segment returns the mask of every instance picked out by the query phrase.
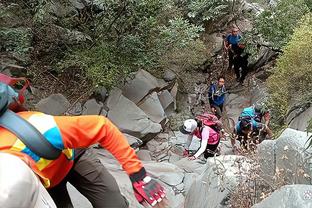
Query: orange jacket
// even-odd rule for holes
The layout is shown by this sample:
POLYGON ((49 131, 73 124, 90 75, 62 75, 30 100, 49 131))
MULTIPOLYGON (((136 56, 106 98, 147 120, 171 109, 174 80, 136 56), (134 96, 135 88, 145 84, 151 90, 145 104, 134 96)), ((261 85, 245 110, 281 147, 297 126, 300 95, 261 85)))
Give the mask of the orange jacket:
POLYGON ((10 153, 18 156, 26 162, 41 178, 45 187, 52 187, 58 184, 69 172, 73 165, 74 152, 73 149, 78 148, 86 148, 93 144, 98 143, 113 154, 128 174, 136 173, 143 167, 141 162, 137 157, 134 151, 129 145, 123 134, 118 130, 116 126, 103 116, 53 116, 37 112, 20 112, 19 115, 28 121, 38 129, 53 146, 62 150, 62 153, 58 159, 54 160, 48 160, 41 158, 35 154, 28 148, 13 134, 0 126, 0 151, 10 153))

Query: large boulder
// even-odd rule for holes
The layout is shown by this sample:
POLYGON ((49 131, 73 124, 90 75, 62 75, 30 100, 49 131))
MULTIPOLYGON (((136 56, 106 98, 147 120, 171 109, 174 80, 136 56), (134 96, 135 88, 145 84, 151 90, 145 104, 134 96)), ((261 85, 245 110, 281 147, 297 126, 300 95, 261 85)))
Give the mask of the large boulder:
POLYGON ((297 130, 302 131, 306 131, 307 126, 308 128, 308 123, 310 120, 312 116, 312 107, 309 107, 309 108, 305 110, 298 115, 290 121, 289 126, 287 127, 297 130))
POLYGON ((311 154, 312 154, 312 150, 307 148, 308 143, 307 142, 310 135, 305 132, 298 131, 288 128, 280 135, 281 136, 277 139, 276 144, 276 169, 285 173, 286 178, 284 179, 290 183, 311 184, 311 175, 312 171, 310 167, 312 163, 311 154))
POLYGON ((121 131, 137 137, 145 141, 149 139, 154 135, 160 132, 162 129, 161 125, 150 120, 146 114, 138 107, 131 101, 124 96, 122 94, 121 90, 115 89, 111 91, 110 95, 107 100, 107 107, 109 108, 108 117, 114 123, 116 124, 121 131))
POLYGON ((136 74, 134 79, 129 81, 130 82, 126 83, 122 90, 122 94, 127 98, 132 101, 136 104, 138 104, 142 99, 153 91, 157 91, 164 87, 163 83, 159 83, 159 80, 146 71, 142 70, 139 70, 136 74))
POLYGON ((235 121, 237 121, 238 118, 241 113, 243 108, 250 106, 250 97, 242 95, 234 94, 232 93, 226 98, 224 106, 225 106, 225 112, 227 112, 227 116, 235 121))
POLYGON ((252 208, 267 208, 271 207, 278 208, 308 208, 312 207, 312 186, 310 185, 285 185, 271 194, 271 195, 259 203, 254 205, 252 208))
POLYGON ((159 91, 158 95, 160 102, 167 116, 171 115, 175 110, 175 106, 174 99, 172 95, 168 90, 164 90, 160 92, 159 91))
MULTIPOLYGON (((244 181, 244 174, 249 170, 250 166, 247 162, 246 158, 239 156, 232 156, 228 155, 226 156, 218 157, 218 160, 214 160, 214 158, 209 158, 206 165, 204 170, 195 180, 192 184, 186 196, 185 203, 184 207, 201 208, 207 208, 208 203, 210 208, 215 208, 224 207, 229 204, 229 200, 231 192, 230 190, 234 190, 240 182, 244 181)), ((193 163, 197 163, 194 160, 193 163)))
POLYGON ((260 165, 261 170, 260 175, 268 181, 274 181, 278 182, 281 180, 291 184, 291 183, 302 184, 311 184, 311 179, 312 171, 310 167, 312 162, 311 158, 312 150, 307 148, 307 143, 309 136, 306 132, 302 132, 287 128, 280 136, 277 140, 269 141, 265 141, 261 143, 258 147, 259 151, 258 154, 260 165))
POLYGON ((153 93, 147 96, 138 106, 141 110, 142 109, 151 120, 156 123, 160 123, 160 124, 164 125, 166 119, 166 115, 158 97, 156 92, 153 92, 153 93))
POLYGON ((39 101, 40 102, 36 104, 36 109, 41 112, 52 115, 56 115, 55 116, 64 114, 68 109, 70 106, 70 104, 68 100, 61 94, 53 94, 48 97, 39 101))
POLYGON ((95 99, 91 99, 87 101, 86 102, 83 106, 83 110, 82 114, 85 115, 98 115, 100 114, 103 107, 103 104, 102 103, 98 103, 95 99))
POLYGON ((257 154, 259 155, 259 164, 261 168, 261 172, 258 174, 263 178, 268 182, 273 184, 274 180, 273 176, 275 175, 276 167, 276 153, 275 155, 276 145, 275 147, 276 141, 274 140, 265 140, 258 146, 257 150, 258 150, 257 154))
MULTIPOLYGON (((168 202, 168 207, 173 208, 179 208, 183 207, 184 201, 184 196, 180 193, 179 189, 182 185, 181 193, 183 190, 183 182, 184 174, 182 170, 176 166, 172 164, 166 163, 158 163, 150 161, 144 161, 144 166, 149 174, 150 174, 160 182, 166 190, 168 202)), ((123 171, 120 165, 112 155, 108 151, 101 149, 92 149, 93 152, 98 155, 98 157, 102 163, 115 178, 118 184, 122 194, 128 199, 129 203, 129 207, 143 208, 143 206, 138 203, 134 195, 132 185, 128 176, 125 171, 123 171)))

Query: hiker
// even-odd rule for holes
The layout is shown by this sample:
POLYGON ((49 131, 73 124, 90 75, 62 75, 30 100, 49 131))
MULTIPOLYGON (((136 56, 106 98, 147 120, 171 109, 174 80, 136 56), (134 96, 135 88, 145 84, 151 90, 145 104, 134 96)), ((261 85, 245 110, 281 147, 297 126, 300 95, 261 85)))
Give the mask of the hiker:
POLYGON ((225 91, 226 93, 225 84, 225 79, 223 76, 219 76, 218 79, 217 83, 212 84, 209 89, 208 94, 208 95, 210 106, 213 112, 217 117, 219 119, 221 118, 223 110, 223 106, 225 99, 225 91))
POLYGON ((234 53, 234 57, 233 60, 234 70, 236 77, 236 81, 241 83, 242 85, 248 72, 248 58, 250 54, 245 52, 245 43, 242 41, 238 41, 240 42, 236 45, 234 45, 233 44, 232 49, 234 53), (241 72, 240 70, 241 68, 241 72))
MULTIPOLYGON (((163 187, 146 173, 145 169, 133 150, 129 145, 125 137, 111 121, 105 117, 96 115, 76 116, 53 116, 38 112, 27 111, 15 113, 6 109, 8 104, 8 85, 0 83, 0 112, 2 112, 1 118, 13 113, 29 123, 38 131, 43 135, 45 147, 51 146, 60 151, 60 155, 55 159, 48 159, 38 156, 35 144, 26 145, 21 141, 21 137, 17 136, 19 132, 15 132, 2 127, 0 129, 0 153, 7 153, 16 156, 28 166, 40 179, 45 188, 47 188, 57 207, 68 207, 71 203, 66 187, 66 181, 70 182, 81 193, 90 201, 93 207, 97 208, 114 207, 119 208, 128 207, 128 201, 123 197, 113 176, 109 173, 89 147, 94 144, 98 143, 107 150, 118 160, 122 167, 129 176, 132 183, 135 195, 139 202, 146 202, 153 206, 161 202, 165 195, 163 187)), ((19 189, 28 190, 24 187, 19 187, 30 184, 16 184, 15 190, 7 190, 13 194, 8 197, 4 197, 0 192, 0 207, 8 207, 12 200, 18 200, 21 193, 19 189)), ((6 172, 11 170, 0 169, 0 177, 11 174, 6 172)), ((29 204, 31 204, 31 198, 29 198, 29 204)))
MULTIPOLYGON (((245 108, 243 110, 240 116, 239 115, 239 120, 235 127, 234 132, 235 137, 231 140, 233 148, 235 145, 235 141, 236 139, 240 141, 242 147, 246 148, 247 141, 252 139, 252 133, 260 131, 267 134, 266 135, 267 139, 272 139, 273 135, 273 134, 269 127, 268 128, 270 118, 270 114, 268 110, 262 105, 257 105, 245 108), (265 123, 262 123, 263 119, 265 123)), ((262 142, 263 141, 259 140, 258 143, 262 142)))
POLYGON ((206 113, 202 115, 195 118, 197 119, 189 119, 185 120, 183 124, 180 128, 181 133, 188 135, 187 141, 183 155, 188 157, 190 160, 194 160, 204 153, 204 158, 213 157, 215 154, 220 141, 220 132, 219 130, 222 125, 218 119, 214 115, 206 113), (193 156, 189 156, 189 148, 193 138, 194 135, 201 140, 201 146, 193 156))
POLYGON ((226 51, 228 51, 229 63, 228 69, 231 70, 233 65, 233 63, 234 53, 232 48, 237 46, 239 41, 240 41, 241 37, 241 35, 239 33, 239 29, 237 27, 233 27, 231 33, 226 36, 225 42, 224 46, 226 51))

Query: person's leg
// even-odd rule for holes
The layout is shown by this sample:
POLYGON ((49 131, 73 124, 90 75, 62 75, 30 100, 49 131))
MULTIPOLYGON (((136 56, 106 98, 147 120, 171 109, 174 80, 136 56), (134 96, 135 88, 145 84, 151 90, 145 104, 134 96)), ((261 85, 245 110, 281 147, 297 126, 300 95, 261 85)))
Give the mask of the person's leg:
POLYGON ((52 198, 55 203, 57 207, 66 208, 74 208, 73 204, 72 203, 66 187, 67 180, 65 178, 61 183, 54 187, 50 189, 48 189, 48 192, 52 198))
POLYGON ((204 158, 207 159, 209 157, 214 157, 214 153, 215 154, 220 141, 219 139, 218 143, 214 144, 207 144, 207 147, 205 152, 204 153, 204 158))
POLYGON ((239 70, 241 66, 240 67, 240 62, 239 57, 235 57, 233 61, 234 67, 234 71, 236 76, 236 80, 238 81, 240 77, 240 71, 239 70))
POLYGON ((233 65, 233 59, 234 55, 232 51, 230 49, 228 52, 229 64, 228 69, 231 70, 233 65))
POLYGON ((246 76, 247 76, 248 70, 248 61, 245 59, 243 59, 241 65, 242 70, 240 80, 241 83, 243 83, 246 76))
POLYGON ((91 203, 94 208, 114 207, 115 208, 127 208, 129 205, 127 199, 121 194, 117 183, 113 176, 109 173, 96 156, 92 150, 93 149, 87 149, 76 161, 75 159, 75 164, 70 174, 69 182, 76 187, 78 191, 84 195, 91 203))

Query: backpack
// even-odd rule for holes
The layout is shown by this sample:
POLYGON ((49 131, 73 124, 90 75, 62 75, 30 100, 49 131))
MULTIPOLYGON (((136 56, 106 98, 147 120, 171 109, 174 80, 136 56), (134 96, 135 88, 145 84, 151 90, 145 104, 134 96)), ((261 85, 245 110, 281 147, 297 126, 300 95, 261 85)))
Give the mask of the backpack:
POLYGON ((218 134, 220 132, 222 128, 222 124, 214 114, 207 113, 203 113, 203 114, 196 116, 195 119, 200 122, 201 122, 202 125, 208 126, 215 130, 218 134))
POLYGON ((14 134, 33 152, 40 157, 51 160, 58 158, 62 151, 53 146, 33 125, 26 120, 21 117, 13 111, 19 109, 25 101, 24 93, 26 89, 29 85, 29 81, 25 78, 12 78, 6 75, 0 73, 0 126, 6 129, 14 134), (21 90, 17 93, 12 87, 20 81, 23 81, 24 84, 21 90))
POLYGON ((255 115, 255 111, 253 107, 247 107, 249 108, 244 108, 238 119, 239 121, 244 120, 250 121, 255 118, 256 114, 255 115))

